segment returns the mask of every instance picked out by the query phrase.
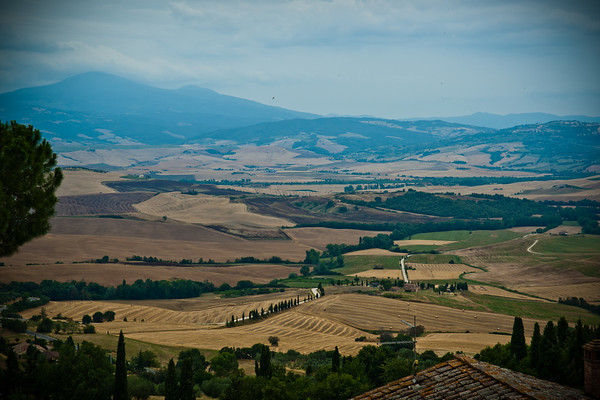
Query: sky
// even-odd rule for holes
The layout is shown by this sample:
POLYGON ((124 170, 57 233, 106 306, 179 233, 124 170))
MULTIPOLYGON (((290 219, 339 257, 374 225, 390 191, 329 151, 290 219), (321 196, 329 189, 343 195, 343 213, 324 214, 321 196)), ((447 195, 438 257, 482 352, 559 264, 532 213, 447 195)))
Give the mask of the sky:
POLYGON ((600 1, 423 0, 415 1, 391 0, 224 0, 168 1, 146 0, 1 0, 0 5, 0 92, 53 83, 81 72, 102 71, 161 88, 175 88, 191 84, 267 104, 324 115, 368 115, 386 118, 409 118, 455 116, 483 112, 501 114, 535 112, 569 115, 600 116, 600 1))

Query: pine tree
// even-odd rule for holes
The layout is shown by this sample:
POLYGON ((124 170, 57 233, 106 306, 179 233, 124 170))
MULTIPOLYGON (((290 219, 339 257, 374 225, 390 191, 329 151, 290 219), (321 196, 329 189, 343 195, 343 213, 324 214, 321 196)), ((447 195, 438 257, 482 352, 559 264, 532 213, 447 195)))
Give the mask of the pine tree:
POLYGON ((115 382, 114 387, 113 400, 127 400, 129 399, 127 387, 127 381, 126 358, 125 346, 124 337, 122 330, 120 332, 117 349, 117 353, 115 375, 115 382))
POLYGON ((176 373, 176 368, 173 359, 170 359, 168 364, 166 377, 165 382, 165 400, 178 400, 178 387, 176 373))
POLYGON ((511 354, 518 360, 525 358, 527 354, 527 349, 524 332, 524 328, 522 320, 520 317, 515 317, 513 326, 513 330, 511 339, 510 348, 511 354))
POLYGON ((336 345, 332 359, 332 371, 335 372, 339 372, 340 368, 340 354, 337 346, 336 345))

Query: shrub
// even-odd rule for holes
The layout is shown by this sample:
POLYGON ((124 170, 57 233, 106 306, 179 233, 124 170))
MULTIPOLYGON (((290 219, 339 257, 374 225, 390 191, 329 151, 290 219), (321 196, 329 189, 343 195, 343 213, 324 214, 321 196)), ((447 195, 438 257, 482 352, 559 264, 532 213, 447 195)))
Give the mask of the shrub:
POLYGON ((95 327, 93 325, 89 324, 84 327, 83 332, 85 334, 95 334, 96 332, 95 327))

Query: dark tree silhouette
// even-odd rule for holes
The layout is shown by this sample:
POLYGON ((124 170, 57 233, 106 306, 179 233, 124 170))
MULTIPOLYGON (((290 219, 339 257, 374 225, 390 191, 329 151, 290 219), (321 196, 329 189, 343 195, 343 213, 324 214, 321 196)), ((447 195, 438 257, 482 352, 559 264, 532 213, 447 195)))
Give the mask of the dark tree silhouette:
POLYGON ((178 387, 176 373, 175 365, 173 359, 170 359, 168 364, 165 382, 165 400, 178 400, 178 387))
POLYGON ((511 354, 518 360, 524 359, 527 355, 527 347, 525 339, 523 323, 521 317, 515 317, 514 321, 510 347, 511 354))
POLYGON ((332 371, 335 372, 339 372, 340 368, 340 354, 337 346, 336 346, 333 354, 332 361, 332 371))
POLYGON ((20 125, 14 122, 8 123, 0 123, 0 256, 8 256, 15 253, 21 245, 34 238, 46 234, 50 227, 49 220, 54 214, 54 207, 57 201, 55 191, 62 181, 62 173, 60 168, 56 168, 56 156, 53 152, 50 145, 46 140, 42 140, 40 132, 31 126, 20 125))
POLYGON ((127 387, 127 380, 126 357, 124 337, 122 330, 120 332, 117 349, 116 367, 115 374, 114 391, 113 396, 113 400, 128 400, 129 398, 127 387))

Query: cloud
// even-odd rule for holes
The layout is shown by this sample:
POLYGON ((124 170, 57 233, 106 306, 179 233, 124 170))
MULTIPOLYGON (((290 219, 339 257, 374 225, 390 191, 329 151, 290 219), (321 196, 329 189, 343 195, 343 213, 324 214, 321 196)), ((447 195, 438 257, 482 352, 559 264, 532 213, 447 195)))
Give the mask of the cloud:
POLYGON ((394 117, 410 113, 446 115, 479 106, 496 108, 474 110, 497 112, 541 111, 567 113, 600 108, 591 98, 600 98, 600 3, 593 1, 526 0, 522 1, 430 0, 410 1, 388 0, 274 0, 184 1, 136 0, 126 1, 57 0, 50 2, 21 0, 5 4, 0 21, 0 91, 46 83, 80 72, 100 70, 117 74, 144 83, 167 87, 195 84, 230 94, 266 102, 277 96, 278 105, 317 113, 370 114, 394 117), (588 94, 579 98, 573 94, 561 112, 556 96, 544 103, 542 93, 579 93, 585 88, 588 94))

